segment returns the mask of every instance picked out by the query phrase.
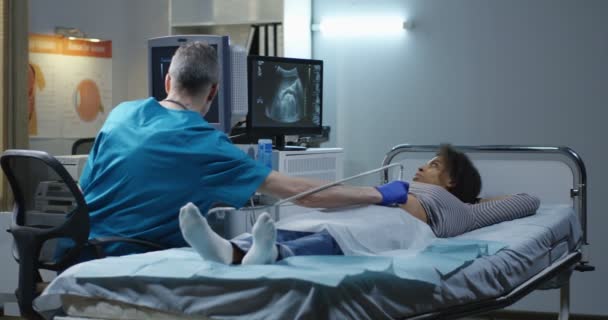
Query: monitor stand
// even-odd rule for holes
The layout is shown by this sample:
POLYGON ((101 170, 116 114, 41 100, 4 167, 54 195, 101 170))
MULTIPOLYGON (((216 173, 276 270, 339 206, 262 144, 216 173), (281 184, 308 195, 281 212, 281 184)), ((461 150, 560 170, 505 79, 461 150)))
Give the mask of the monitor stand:
POLYGON ((275 138, 275 144, 273 148, 280 151, 303 151, 307 150, 307 148, 302 146, 294 146, 286 145, 285 140, 285 135, 276 135, 275 138))

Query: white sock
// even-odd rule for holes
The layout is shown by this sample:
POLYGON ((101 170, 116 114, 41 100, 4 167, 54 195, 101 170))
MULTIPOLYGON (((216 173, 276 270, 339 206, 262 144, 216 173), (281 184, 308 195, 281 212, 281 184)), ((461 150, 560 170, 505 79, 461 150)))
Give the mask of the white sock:
POLYGON ((276 228, 274 222, 268 213, 264 211, 258 218, 252 229, 253 245, 243 258, 242 263, 243 265, 250 264, 270 264, 276 262, 278 255, 278 251, 276 245, 276 228))
POLYGON ((179 219, 180 223, 180 228, 183 236, 186 241, 203 259, 228 264, 232 264, 233 254, 233 248, 231 243, 214 232, 208 224, 206 218, 201 215, 199 210, 193 203, 188 203, 180 209, 179 219))

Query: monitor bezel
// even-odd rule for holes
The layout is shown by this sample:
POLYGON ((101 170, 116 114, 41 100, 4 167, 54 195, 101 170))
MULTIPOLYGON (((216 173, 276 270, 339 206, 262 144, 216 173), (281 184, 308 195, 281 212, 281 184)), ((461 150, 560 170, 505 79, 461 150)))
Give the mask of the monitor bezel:
POLYGON ((271 137, 283 135, 295 135, 318 134, 322 134, 323 126, 323 60, 281 57, 249 55, 247 59, 247 80, 248 98, 247 129, 249 136, 260 137, 271 137), (287 63, 321 65, 320 75, 320 104, 319 125, 314 127, 288 127, 266 126, 253 126, 252 112, 253 108, 252 85, 253 65, 258 61, 282 62, 287 63))
POLYGON ((149 95, 153 97, 152 68, 153 68, 152 53, 153 48, 160 47, 177 47, 186 42, 199 41, 205 42, 211 45, 216 45, 218 58, 218 63, 220 64, 219 73, 219 89, 216 97, 218 104, 218 122, 208 122, 211 126, 220 131, 227 132, 230 128, 230 111, 225 109, 231 109, 230 102, 230 92, 228 92, 230 86, 225 84, 225 79, 229 79, 230 73, 230 48, 228 36, 208 35, 176 35, 174 36, 169 36, 154 38, 148 40, 148 69, 149 73, 148 80, 149 95))

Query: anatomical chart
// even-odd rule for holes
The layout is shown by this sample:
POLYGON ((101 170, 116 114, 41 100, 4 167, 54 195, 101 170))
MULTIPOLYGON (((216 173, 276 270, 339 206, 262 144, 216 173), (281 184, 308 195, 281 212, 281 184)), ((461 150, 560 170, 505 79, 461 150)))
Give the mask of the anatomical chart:
POLYGON ((30 34, 28 78, 29 80, 28 101, 29 129, 30 136, 57 138, 68 138, 91 137, 95 136, 105 120, 112 105, 111 81, 112 77, 112 48, 111 41, 104 41, 94 42, 89 40, 77 39, 72 40, 58 36, 30 34))

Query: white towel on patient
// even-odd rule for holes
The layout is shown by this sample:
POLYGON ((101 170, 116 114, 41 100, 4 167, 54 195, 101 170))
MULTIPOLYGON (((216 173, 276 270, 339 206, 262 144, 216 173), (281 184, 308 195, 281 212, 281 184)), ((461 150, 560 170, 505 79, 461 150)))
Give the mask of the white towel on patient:
POLYGON ((345 255, 376 255, 386 251, 402 249, 422 249, 432 242, 436 238, 430 227, 401 208, 386 207, 374 205, 355 207, 327 210, 309 209, 305 212, 291 215, 280 220, 276 225, 278 229, 309 232, 318 232, 326 229, 338 243, 345 255))

